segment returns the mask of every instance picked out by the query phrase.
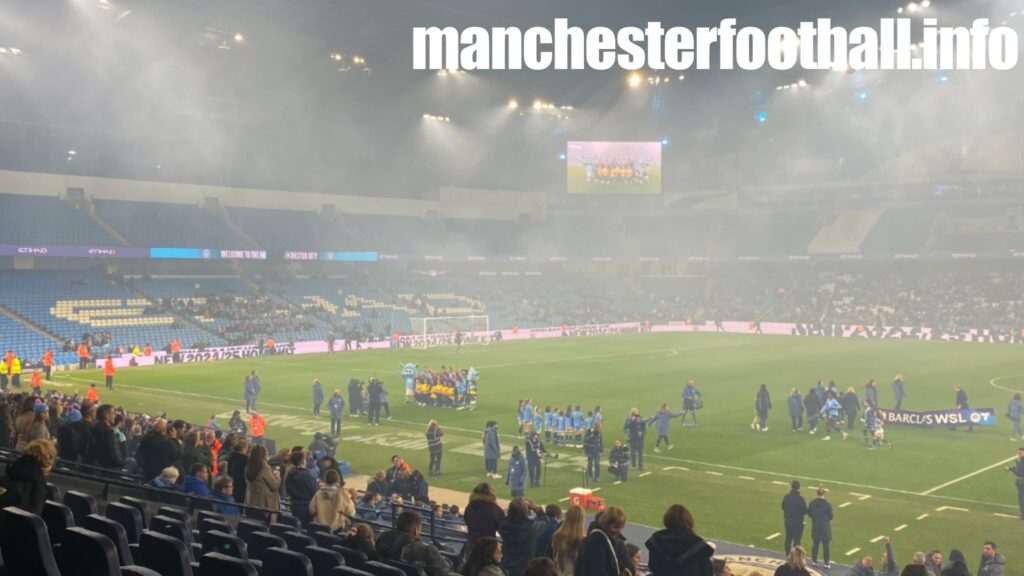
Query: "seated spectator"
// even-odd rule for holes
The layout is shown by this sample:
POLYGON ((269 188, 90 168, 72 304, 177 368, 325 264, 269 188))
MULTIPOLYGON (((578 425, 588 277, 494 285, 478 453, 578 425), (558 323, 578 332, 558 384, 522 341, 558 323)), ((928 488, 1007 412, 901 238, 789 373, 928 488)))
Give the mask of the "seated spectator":
POLYGON ((459 506, 455 505, 451 505, 448 509, 448 513, 446 515, 446 519, 455 520, 462 520, 462 515, 459 506))
POLYGON ((519 496, 510 501, 506 517, 501 523, 499 529, 503 545, 503 556, 502 567, 509 576, 521 576, 528 561, 535 556, 537 539, 548 529, 548 523, 545 518, 531 517, 531 511, 525 500, 519 496))
POLYGON ((415 504, 424 504, 429 502, 429 486, 427 481, 419 470, 415 470, 411 476, 409 491, 409 495, 415 504))
POLYGON ((376 520, 383 505, 381 494, 372 492, 366 492, 360 500, 356 507, 357 516, 362 519, 372 520, 376 520))
POLYGON ((213 482, 213 487, 211 497, 215 499, 224 501, 226 504, 218 504, 214 505, 214 511, 218 512, 226 516, 239 516, 240 512, 239 508, 233 504, 237 503, 233 496, 234 490, 234 486, 233 479, 229 476, 222 475, 217 477, 213 482))
POLYGON ((619 576, 625 571, 632 573, 636 570, 626 552, 624 539, 620 536, 626 524, 626 516, 622 509, 612 505, 602 512, 597 521, 596 529, 592 530, 583 542, 576 564, 574 573, 583 576, 619 576))
POLYGON ((451 570, 451 563, 441 555, 437 548, 432 545, 419 540, 421 532, 421 519, 418 513, 412 510, 403 512, 399 515, 396 529, 384 533, 377 542, 377 549, 384 560, 401 560, 415 564, 424 570, 428 576, 446 576, 451 570))
POLYGON ((806 551, 800 546, 794 546, 789 552, 786 563, 777 568, 774 574, 776 576, 811 576, 806 565, 806 551))
POLYGON ((330 526, 332 532, 336 532, 346 527, 350 522, 349 518, 355 516, 355 507, 350 493, 343 489, 345 484, 338 472, 334 470, 328 470, 320 487, 308 505, 309 511, 314 521, 325 526, 330 526))
POLYGON ((180 491, 184 490, 183 486, 178 485, 177 482, 180 473, 176 467, 172 466, 168 466, 157 476, 152 481, 153 485, 159 488, 170 490, 180 491))
POLYGON ((212 494, 207 484, 209 477, 209 471, 205 465, 197 462, 192 465, 188 475, 184 481, 184 493, 190 494, 206 498, 212 497, 212 494))
POLYGON ((468 505, 464 513, 464 518, 468 532, 468 536, 466 546, 471 548, 476 539, 485 536, 496 536, 501 522, 505 517, 505 512, 496 502, 496 497, 493 487, 487 483, 480 483, 473 490, 470 496, 468 505))
POLYGON ((689 511, 683 505, 675 504, 668 508, 663 517, 664 529, 657 532, 645 543, 650 553, 648 565, 653 575, 658 576, 683 573, 698 576, 711 576, 713 571, 711 561, 715 549, 694 533, 694 521, 689 511))
POLYGON ((559 576, 554 563, 550 558, 544 557, 539 557, 530 560, 527 564, 523 573, 523 576, 559 576))
POLYGON ((374 476, 374 477, 368 484, 366 492, 371 492, 381 494, 382 496, 390 494, 390 488, 384 472, 379 470, 374 476))
POLYGON ((46 477, 50 472, 56 460, 56 448, 53 443, 47 440, 33 440, 26 445, 18 458, 6 468, 0 485, 4 490, 0 497, 0 507, 13 506, 41 516, 47 496, 46 477))
POLYGON ((307 464, 305 453, 300 449, 292 452, 290 460, 291 468, 286 474, 284 483, 286 492, 290 499, 292 514, 304 523, 309 523, 313 519, 310 509, 310 503, 317 491, 316 481, 306 468, 307 464))
POLYGON ((362 523, 356 523, 348 530, 345 546, 364 553, 372 561, 380 561, 381 558, 375 546, 373 529, 368 524, 362 523))
POLYGON ((506 576, 500 567, 503 557, 502 543, 495 536, 484 536, 477 539, 468 553, 465 560, 457 572, 463 576, 506 576))

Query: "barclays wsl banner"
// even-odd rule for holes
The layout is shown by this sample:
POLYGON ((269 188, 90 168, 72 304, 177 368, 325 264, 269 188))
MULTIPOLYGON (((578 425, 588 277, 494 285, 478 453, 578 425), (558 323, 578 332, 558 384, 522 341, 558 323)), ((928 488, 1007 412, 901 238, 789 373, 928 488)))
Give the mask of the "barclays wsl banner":
POLYGON ((960 426, 995 426, 996 422, 995 410, 990 408, 981 409, 953 410, 921 411, 902 411, 879 409, 875 412, 887 425, 904 426, 923 428, 946 428, 960 426))

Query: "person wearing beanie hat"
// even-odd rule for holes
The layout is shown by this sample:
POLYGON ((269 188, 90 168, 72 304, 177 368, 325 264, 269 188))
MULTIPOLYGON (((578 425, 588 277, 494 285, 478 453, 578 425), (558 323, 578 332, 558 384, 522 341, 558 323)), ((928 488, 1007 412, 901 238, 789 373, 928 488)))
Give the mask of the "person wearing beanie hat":
POLYGON ((43 402, 39 402, 35 404, 33 409, 34 413, 37 417, 41 414, 48 412, 48 408, 43 402))
POLYGON ((72 408, 68 414, 67 419, 70 423, 74 423, 80 421, 82 417, 81 413, 78 409, 72 408))

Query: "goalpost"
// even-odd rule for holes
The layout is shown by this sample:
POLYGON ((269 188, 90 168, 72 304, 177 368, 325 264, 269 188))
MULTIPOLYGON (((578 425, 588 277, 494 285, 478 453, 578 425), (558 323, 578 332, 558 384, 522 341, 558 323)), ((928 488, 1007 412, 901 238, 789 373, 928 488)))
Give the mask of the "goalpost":
POLYGON ((422 317, 410 318, 413 334, 419 337, 418 347, 428 347, 455 344, 455 334, 459 333, 462 338, 462 344, 490 344, 491 334, 489 326, 489 315, 472 315, 470 316, 431 317, 422 317))

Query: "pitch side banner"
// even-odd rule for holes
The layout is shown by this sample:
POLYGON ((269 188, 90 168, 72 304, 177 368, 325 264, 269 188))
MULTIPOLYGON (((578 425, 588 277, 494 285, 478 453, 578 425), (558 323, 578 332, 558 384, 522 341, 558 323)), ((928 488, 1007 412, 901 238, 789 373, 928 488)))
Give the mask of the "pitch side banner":
POLYGON ((981 409, 955 410, 922 411, 920 412, 879 409, 875 412, 886 424, 898 426, 906 426, 924 428, 947 428, 953 426, 995 426, 996 422, 995 410, 990 408, 981 409))

